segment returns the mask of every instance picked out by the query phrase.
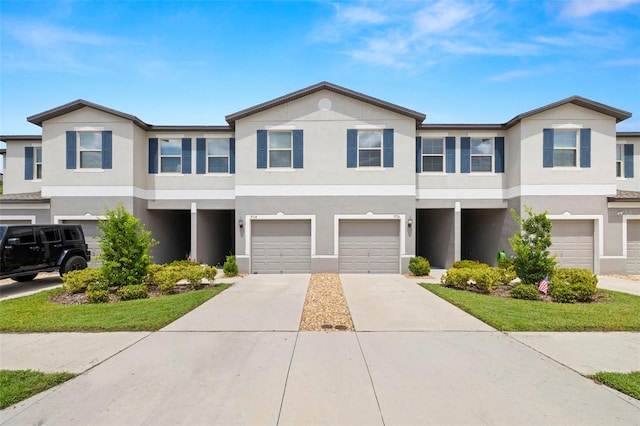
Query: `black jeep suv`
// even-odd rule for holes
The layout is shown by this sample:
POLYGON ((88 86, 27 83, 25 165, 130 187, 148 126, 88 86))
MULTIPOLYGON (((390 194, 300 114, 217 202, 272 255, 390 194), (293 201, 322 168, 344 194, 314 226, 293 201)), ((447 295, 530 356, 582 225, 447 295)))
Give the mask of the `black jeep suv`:
POLYGON ((9 278, 22 282, 33 280, 39 272, 48 272, 58 270, 61 276, 65 273, 73 270, 86 268, 90 256, 81 225, 0 225, 0 279, 9 278))

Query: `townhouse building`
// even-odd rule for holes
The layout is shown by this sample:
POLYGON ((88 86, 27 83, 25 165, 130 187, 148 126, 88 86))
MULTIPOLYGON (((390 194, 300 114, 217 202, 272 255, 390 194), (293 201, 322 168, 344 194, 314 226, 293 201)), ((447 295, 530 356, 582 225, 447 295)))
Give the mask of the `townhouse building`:
POLYGON ((509 211, 523 215, 525 205, 537 212, 546 211, 553 222, 553 251, 561 265, 588 268, 598 273, 640 274, 640 132, 616 132, 616 124, 632 114, 576 95, 519 115, 502 124, 428 124, 420 113, 325 81, 226 116, 224 125, 181 126, 149 124, 134 116, 80 99, 26 118, 43 129, 41 135, 1 136, 6 143, 4 193, 0 198, 0 223, 81 223, 96 253, 98 224, 106 209, 121 203, 145 224, 159 244, 153 248, 154 262, 162 263, 189 257, 208 264, 221 264, 229 253, 235 254, 242 273, 338 272, 371 273, 406 273, 409 258, 418 254, 427 258, 434 267, 450 267, 456 259, 474 259, 493 264, 498 250, 511 252, 508 240, 518 228, 509 211))

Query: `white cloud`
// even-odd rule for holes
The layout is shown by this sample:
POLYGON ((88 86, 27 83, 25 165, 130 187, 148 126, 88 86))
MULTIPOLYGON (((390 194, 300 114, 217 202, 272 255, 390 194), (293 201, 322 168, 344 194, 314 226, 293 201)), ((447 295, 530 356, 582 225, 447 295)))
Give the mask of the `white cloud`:
POLYGON ((5 32, 13 38, 30 48, 49 48, 68 44, 85 45, 108 45, 114 43, 117 39, 96 34, 79 32, 56 26, 40 22, 24 22, 12 20, 3 20, 2 25, 5 32))
POLYGON ((599 13, 611 12, 625 9, 635 4, 639 4, 640 0, 572 0, 565 3, 565 6, 561 15, 572 18, 578 18, 587 17, 599 13))
POLYGON ((414 14, 413 19, 415 28, 415 32, 414 36, 426 34, 442 34, 452 30, 457 32, 460 26, 468 26, 473 22, 476 17, 482 13, 486 13, 490 7, 486 4, 482 3, 460 2, 453 0, 441 0, 431 5, 425 7, 414 14))
POLYGON ((336 17, 338 21, 345 22, 351 24, 379 24, 387 21, 387 17, 376 10, 363 6, 346 6, 339 4, 335 4, 336 12, 336 17))
POLYGON ((492 76, 493 77, 488 78, 488 81, 495 82, 500 82, 513 80, 530 76, 536 73, 531 70, 514 70, 511 71, 492 76))

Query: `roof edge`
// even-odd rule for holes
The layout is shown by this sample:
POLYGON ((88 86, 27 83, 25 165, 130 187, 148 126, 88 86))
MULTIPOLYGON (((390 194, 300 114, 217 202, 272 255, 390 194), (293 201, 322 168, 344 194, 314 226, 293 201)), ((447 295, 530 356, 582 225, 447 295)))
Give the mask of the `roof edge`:
POLYGON ((135 116, 81 99, 76 100, 68 103, 45 111, 44 112, 27 117, 27 121, 32 123, 41 127, 43 122, 50 119, 78 110, 84 107, 88 107, 114 115, 125 119, 130 120, 143 129, 146 130, 151 126, 135 116))
POLYGON ((6 142, 13 141, 37 140, 42 140, 42 135, 0 135, 0 141, 6 142))

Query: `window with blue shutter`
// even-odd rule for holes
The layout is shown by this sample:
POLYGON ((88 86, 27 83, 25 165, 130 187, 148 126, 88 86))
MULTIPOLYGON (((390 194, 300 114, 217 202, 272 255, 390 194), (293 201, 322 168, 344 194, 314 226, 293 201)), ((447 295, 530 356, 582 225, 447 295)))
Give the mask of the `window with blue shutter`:
POLYGON ((102 169, 112 169, 112 131, 102 131, 102 169))
POLYGON ((461 173, 470 173, 471 157, 470 143, 471 137, 461 137, 461 173))
POLYGON ((624 178, 634 178, 634 144, 624 144, 624 178))
POLYGON ((206 163, 207 159, 206 146, 206 138, 196 138, 196 174, 206 174, 206 163))
POLYGON ((504 143, 505 141, 504 137, 496 137, 495 140, 495 169, 494 169, 496 173, 504 173, 504 143))
POLYGON ((159 142, 158 138, 149 138, 148 169, 149 174, 158 174, 158 164, 159 160, 158 149, 159 142))
POLYGON ((421 173, 422 151, 422 137, 418 136, 416 136, 416 154, 415 165, 416 173, 421 173))
POLYGON ((553 129, 543 129, 543 168, 549 168, 553 167, 554 141, 554 136, 553 129))
POLYGON ((34 147, 25 147, 25 151, 24 178, 26 180, 34 180, 34 147))
POLYGON ((191 138, 182 138, 182 174, 191 174, 192 164, 192 156, 191 147, 192 143, 191 138))
POLYGON ((267 130, 257 130, 257 169, 266 169, 267 167, 268 148, 267 147, 267 130))
POLYGON ((303 130, 293 130, 293 168, 303 168, 303 130))
POLYGON ((393 167, 394 163, 394 129, 383 129, 383 167, 388 168, 393 167))
POLYGON ((76 131, 66 131, 66 169, 76 169, 76 131))
POLYGON ((229 143, 229 173, 231 174, 235 174, 235 138, 230 138, 229 143))
POLYGON ((357 134, 357 129, 347 129, 347 168, 357 168, 357 153, 358 149, 357 134))
POLYGON ((580 129, 580 168, 589 168, 591 164, 591 157, 590 153, 591 149, 591 129, 586 128, 584 129, 580 129))
POLYGON ((445 137, 445 155, 446 169, 446 173, 455 173, 455 137, 445 137))

